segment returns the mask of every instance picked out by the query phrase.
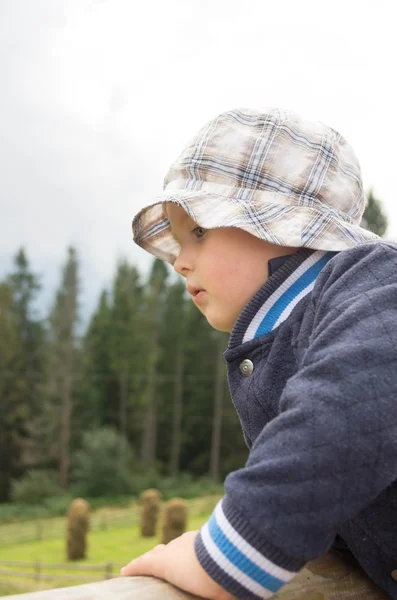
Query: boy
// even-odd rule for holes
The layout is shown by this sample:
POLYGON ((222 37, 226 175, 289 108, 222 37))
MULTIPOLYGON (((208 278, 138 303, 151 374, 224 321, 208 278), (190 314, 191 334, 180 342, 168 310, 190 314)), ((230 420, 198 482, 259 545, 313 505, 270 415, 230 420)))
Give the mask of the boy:
MULTIPOLYGON (((214 328, 232 333, 225 355, 231 396, 238 412, 250 454, 246 466, 230 474, 225 481, 225 496, 200 532, 189 532, 166 546, 159 546, 122 569, 125 575, 155 575, 199 596, 215 600, 272 598, 298 598, 287 593, 294 580, 316 570, 316 560, 338 551, 357 566, 353 574, 347 571, 345 592, 331 598, 397 598, 397 421, 395 417, 397 387, 397 248, 359 227, 364 205, 360 168, 352 149, 336 131, 287 111, 242 109, 226 112, 204 126, 190 142, 168 172, 163 193, 135 217, 133 227, 135 241, 152 254, 173 264, 176 271, 186 278, 187 288, 197 306, 214 328), (356 577, 360 591, 346 592, 356 577)), ((325 569, 324 590, 339 590, 328 583, 333 572, 325 569)), ((329 598, 313 588, 301 598, 329 598)))

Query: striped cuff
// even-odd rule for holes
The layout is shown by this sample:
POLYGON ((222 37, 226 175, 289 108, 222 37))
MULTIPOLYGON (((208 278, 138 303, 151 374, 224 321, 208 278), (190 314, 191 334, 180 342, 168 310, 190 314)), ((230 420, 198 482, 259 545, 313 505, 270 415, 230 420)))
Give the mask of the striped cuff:
POLYGON ((304 566, 305 562, 287 556, 270 544, 259 537, 242 518, 240 514, 232 507, 229 499, 226 495, 218 504, 209 520, 201 529, 196 539, 195 548, 196 554, 201 565, 212 579, 236 598, 247 600, 254 600, 271 598, 282 586, 293 578, 300 569, 304 566))

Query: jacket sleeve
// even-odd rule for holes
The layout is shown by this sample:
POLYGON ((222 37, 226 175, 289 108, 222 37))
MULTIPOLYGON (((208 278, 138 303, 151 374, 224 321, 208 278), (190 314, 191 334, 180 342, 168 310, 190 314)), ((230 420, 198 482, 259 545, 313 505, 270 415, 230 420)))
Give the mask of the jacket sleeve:
POLYGON ((269 598, 298 572, 306 562, 326 552, 332 544, 340 524, 356 515, 397 478, 397 421, 395 414, 397 389, 397 250, 384 245, 349 268, 337 261, 327 269, 318 292, 312 296, 313 325, 308 345, 296 374, 289 379, 280 399, 278 416, 267 424, 253 444, 246 466, 228 475, 225 485, 226 494, 198 535, 196 542, 196 553, 201 564, 210 576, 237 598, 246 599, 269 598))

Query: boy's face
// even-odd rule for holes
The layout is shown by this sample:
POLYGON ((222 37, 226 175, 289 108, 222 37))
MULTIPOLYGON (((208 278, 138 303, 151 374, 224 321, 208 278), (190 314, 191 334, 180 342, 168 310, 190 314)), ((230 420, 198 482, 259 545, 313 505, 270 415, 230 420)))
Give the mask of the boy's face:
POLYGON ((166 210, 173 234, 182 248, 174 264, 174 270, 186 278, 188 292, 192 295, 193 301, 212 327, 220 331, 230 332, 243 308, 266 281, 268 277, 268 260, 295 252, 296 248, 278 246, 259 239, 249 233, 237 228, 222 228, 206 230, 198 226, 181 207, 173 203, 166 203, 166 210))

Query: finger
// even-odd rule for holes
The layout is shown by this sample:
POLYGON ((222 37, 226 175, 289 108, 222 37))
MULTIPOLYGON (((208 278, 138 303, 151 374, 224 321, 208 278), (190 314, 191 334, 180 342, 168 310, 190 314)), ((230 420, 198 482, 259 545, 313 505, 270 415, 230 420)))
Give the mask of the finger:
MULTIPOLYGON (((152 553, 157 553, 161 551, 165 548, 165 544, 158 544, 158 545, 140 557, 138 558, 142 558, 152 553)), ((138 559, 135 559, 131 561, 120 570, 121 574, 125 575, 125 574, 129 575, 130 573, 130 567, 134 562, 134 566, 135 568, 135 564, 138 559)))
POLYGON ((123 576, 136 576, 141 575, 152 576, 160 578, 163 578, 164 568, 163 563, 164 545, 161 545, 132 561, 120 570, 123 576))

